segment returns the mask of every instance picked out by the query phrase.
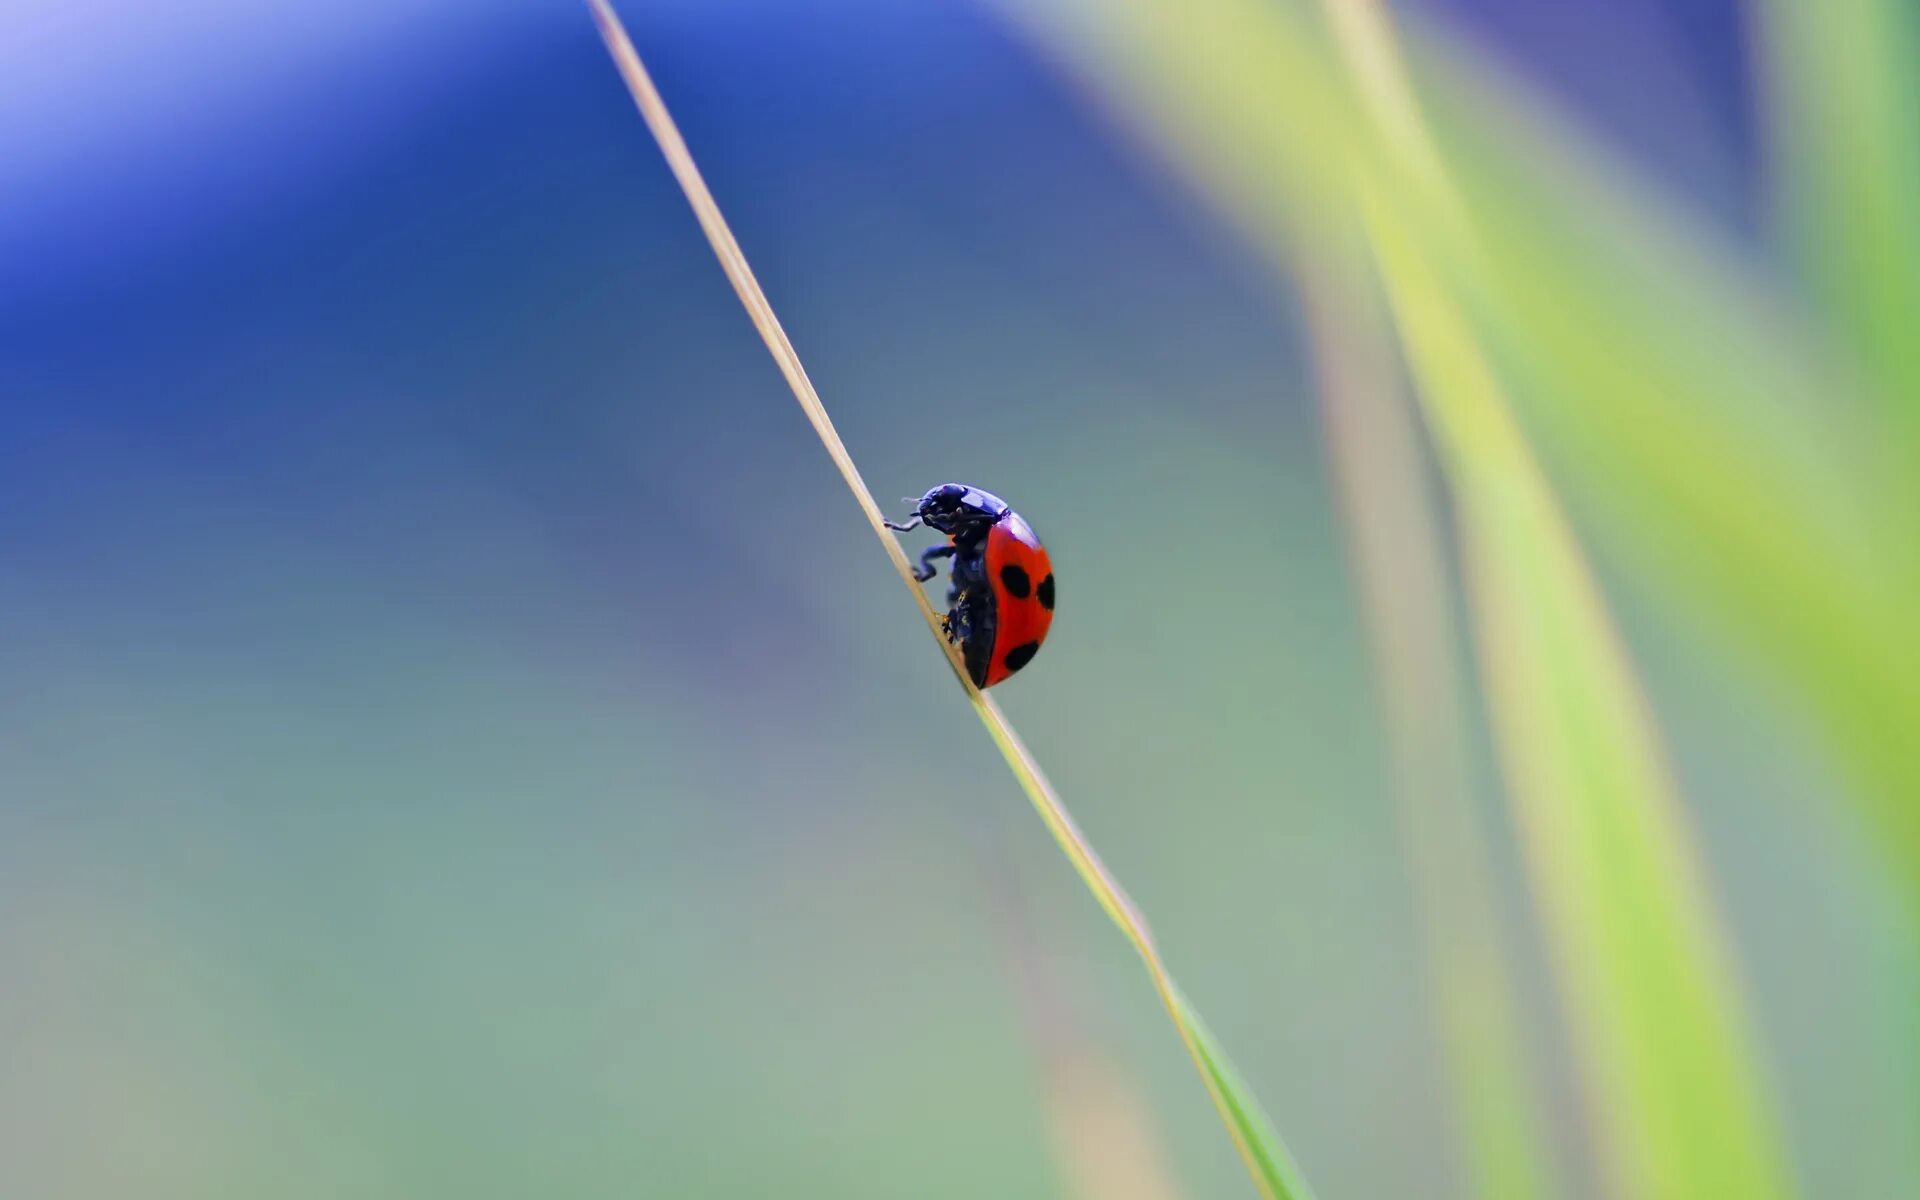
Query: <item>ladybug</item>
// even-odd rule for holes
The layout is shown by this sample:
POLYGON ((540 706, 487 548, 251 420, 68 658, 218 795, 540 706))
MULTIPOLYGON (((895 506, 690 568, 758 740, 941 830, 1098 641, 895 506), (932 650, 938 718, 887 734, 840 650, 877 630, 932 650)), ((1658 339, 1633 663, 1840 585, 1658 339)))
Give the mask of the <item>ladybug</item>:
POLYGON ((949 537, 947 541, 923 552, 914 577, 922 583, 936 575, 934 560, 952 556, 947 615, 942 625, 950 641, 959 646, 969 677, 978 688, 992 687, 1026 666, 1036 655, 1050 628, 1055 600, 1055 582, 1048 553, 1025 520, 1000 498, 970 485, 948 483, 927 491, 905 523, 886 522, 889 528, 904 532, 923 524, 949 537))

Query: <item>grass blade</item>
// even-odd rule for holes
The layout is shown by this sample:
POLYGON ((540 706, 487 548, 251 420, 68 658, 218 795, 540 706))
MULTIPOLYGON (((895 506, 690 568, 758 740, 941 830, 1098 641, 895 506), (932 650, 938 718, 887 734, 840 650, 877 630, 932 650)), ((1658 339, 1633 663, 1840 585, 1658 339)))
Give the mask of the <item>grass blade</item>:
MULTIPOLYGON (((1425 29, 1409 53, 1432 159, 1447 164, 1445 188, 1402 172, 1389 199, 1457 285, 1455 298, 1514 387, 1510 400, 1582 518, 1632 576, 1688 620, 1688 633, 1758 672, 1785 707, 1808 714, 1851 786, 1843 790, 1920 919, 1920 756, 1910 752, 1911 730, 1920 726, 1920 630, 1907 617, 1920 581, 1920 511, 1914 474, 1844 407, 1855 393, 1770 278, 1739 265, 1724 238, 1653 193, 1494 65, 1425 29)), ((1147 0, 1003 0, 1006 11, 1199 187, 1281 268, 1342 242, 1351 219, 1355 162, 1379 150, 1378 136, 1324 32, 1293 2, 1214 0, 1176 7, 1147 0)), ((1404 125, 1410 100, 1390 106, 1386 126, 1404 125)))
POLYGON ((1920 919, 1920 758, 1910 751, 1911 730, 1920 722, 1920 637, 1907 614, 1920 574, 1920 517, 1915 475, 1898 462, 1899 439, 1875 436, 1855 387, 1764 280, 1727 262, 1712 235, 1633 189, 1571 129, 1542 115, 1477 65, 1470 74, 1448 55, 1429 55, 1425 63, 1440 142, 1474 214, 1484 256, 1475 294, 1463 296, 1501 363, 1511 369, 1528 426, 1617 559, 1689 620, 1690 633, 1758 668, 1784 705, 1811 717, 1852 786, 1838 794, 1853 803, 1920 919))
POLYGON ((1258 1190, 1271 1200, 1301 1200, 1312 1195, 1263 1111, 1236 1074, 1169 974, 1146 922, 1082 834, 1064 804, 996 704, 973 685, 956 651, 940 632, 940 622, 899 543, 885 527, 885 519, 833 425, 798 356, 754 276, 622 24, 606 0, 588 0, 593 16, 627 87, 711 243, 723 269, 813 427, 906 586, 969 699, 1044 823, 1098 902, 1135 947, 1258 1190))
POLYGON ((977 711, 1044 823, 1097 900, 1132 943, 1146 965, 1156 991, 1169 1014, 1260 1194, 1276 1200, 1305 1200, 1313 1193, 1253 1093, 1244 1085, 1168 972, 1148 925, 1092 848, 1038 765, 992 699, 975 689, 958 665, 955 672, 971 694, 977 711))
MULTIPOLYGON (((1602 271, 1583 279, 1544 247, 1524 241, 1542 222, 1482 223, 1485 181, 1460 175, 1446 143, 1434 144, 1376 5, 1330 4, 1334 38, 1301 10, 1252 0, 1208 0, 1174 9, 1141 0, 1097 4, 1060 0, 1027 21, 1116 107, 1142 123, 1162 150, 1255 239, 1282 272, 1298 257, 1322 260, 1360 203, 1457 507, 1476 628, 1512 801, 1547 924, 1596 1123, 1619 1191, 1651 1197, 1790 1194, 1762 1073, 1752 1059, 1744 1008, 1657 743, 1624 655, 1574 537, 1510 407, 1475 323, 1488 320, 1521 343, 1546 310, 1598 304, 1616 331, 1652 320, 1602 271)), ((1569 336, 1535 355, 1567 395, 1590 396, 1575 370, 1598 352, 1569 336)), ((1664 369, 1726 373, 1730 366, 1667 333, 1651 342, 1664 369)), ((1768 495, 1744 459, 1724 466, 1724 441, 1708 477, 1748 502, 1768 495)), ((1612 429, 1611 445, 1649 465, 1676 445, 1612 429)), ((1674 407, 1684 401, 1632 380, 1633 404, 1674 407)), ((1645 368, 1613 342, 1611 375, 1645 368)), ((1678 488, 1688 464, 1658 463, 1660 478, 1678 488)), ((1857 576, 1841 575, 1839 590, 1856 597, 1857 576)), ((1634 476, 1616 460, 1609 483, 1634 476)))
POLYGON ((1752 1062, 1744 1012, 1657 745, 1619 642, 1566 524, 1501 399, 1499 387, 1418 243, 1394 223, 1376 194, 1365 202, 1384 274, 1449 470, 1497 738, 1584 1068, 1592 1115, 1600 1128, 1620 1194, 1669 1200, 1710 1195, 1777 1197, 1791 1195, 1762 1075, 1752 1062))
MULTIPOLYGON (((1444 276, 1427 257, 1419 230, 1386 203, 1387 190, 1363 166, 1359 199, 1375 254, 1456 499, 1461 539, 1498 743, 1537 894, 1543 898, 1566 1006, 1578 1032, 1592 1113, 1603 1134, 1616 1191, 1666 1200, 1705 1195, 1784 1197, 1793 1191, 1764 1080, 1754 1060, 1744 1006, 1633 671, 1573 535, 1444 276)), ((1438 194, 1447 221, 1467 221, 1406 80, 1387 14, 1380 8, 1321 0, 1361 101, 1374 120, 1384 169, 1396 174, 1394 194, 1410 183, 1438 194)), ((1458 230, 1470 252, 1474 231, 1458 230)))
POLYGON ((1766 0, 1758 6, 1782 185, 1786 223, 1830 315, 1833 334, 1850 348, 1874 382, 1882 418, 1905 439, 1906 454, 1920 454, 1920 340, 1912 336, 1912 318, 1920 309, 1920 10, 1898 0, 1831 0, 1814 6, 1788 0, 1766 0))
POLYGON ((1098 1041, 1089 1034, 1076 990, 1044 948, 1013 872, 996 839, 981 850, 983 889, 992 900, 993 922, 1013 979, 1021 1015, 1029 1033, 1044 1085, 1046 1113, 1063 1185, 1077 1200, 1186 1200, 1169 1167, 1142 1091, 1098 1041))
MULTIPOLYGON (((1559 1193, 1539 1100, 1522 1040, 1508 957, 1488 883, 1491 854, 1479 827, 1468 763, 1465 678, 1454 648, 1455 614, 1439 515, 1431 501, 1417 418, 1400 377, 1389 319, 1372 293, 1342 288, 1339 280, 1359 272, 1325 273, 1311 260, 1301 262, 1302 296, 1333 479, 1337 487, 1350 561, 1368 632, 1399 833, 1433 980, 1436 1026, 1448 1068, 1471 1196, 1542 1199, 1559 1193)), ((1363 231, 1354 229, 1354 254, 1364 255, 1363 231)))

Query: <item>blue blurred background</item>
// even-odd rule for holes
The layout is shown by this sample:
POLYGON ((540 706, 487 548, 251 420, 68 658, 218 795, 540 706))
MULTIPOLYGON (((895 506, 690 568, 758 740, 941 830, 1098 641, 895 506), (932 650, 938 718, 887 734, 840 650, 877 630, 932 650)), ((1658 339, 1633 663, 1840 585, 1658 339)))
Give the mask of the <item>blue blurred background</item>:
MULTIPOLYGON (((1145 1139, 1184 1195, 1241 1195, 1240 1169, 1132 959, 1033 823, 728 289, 579 6, 507 0, 280 5, 26 2, 0 21, 0 935, 0 1194, 11 1196, 1060 1196, 1041 1025, 1018 981, 1038 970, 1075 1031, 1142 1098, 1145 1139)), ((1351 586, 1293 301, 1245 249, 1000 19, 967 3, 684 1, 625 5, 637 41, 870 483, 885 501, 955 478, 1005 494, 1049 541, 1065 593, 1047 652, 999 697, 1155 925, 1173 963, 1327 1197, 1451 1194, 1452 1130, 1351 586)), ((1879 1051, 1895 905, 1832 808, 1800 802, 1834 787, 1786 720, 1624 595, 1619 599, 1738 947, 1809 1195, 1894 1195, 1906 1100, 1879 1051)), ((1741 15, 1731 0, 1542 7, 1519 0, 1408 0, 1509 60, 1657 178, 1745 236, 1758 236, 1760 159, 1741 15)), ((1552 1131, 1588 1189, 1552 997, 1479 740, 1474 768, 1552 1131)))

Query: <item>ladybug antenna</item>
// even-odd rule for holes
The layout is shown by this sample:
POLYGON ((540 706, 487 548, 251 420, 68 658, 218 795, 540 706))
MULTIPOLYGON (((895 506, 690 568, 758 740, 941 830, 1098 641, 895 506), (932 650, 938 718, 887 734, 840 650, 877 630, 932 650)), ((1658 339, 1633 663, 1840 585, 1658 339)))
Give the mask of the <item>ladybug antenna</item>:
POLYGON ((919 498, 913 497, 902 497, 902 503, 913 507, 913 511, 904 523, 898 523, 882 518, 883 522, 888 528, 898 532, 910 531, 923 523, 922 518, 918 510, 919 498))

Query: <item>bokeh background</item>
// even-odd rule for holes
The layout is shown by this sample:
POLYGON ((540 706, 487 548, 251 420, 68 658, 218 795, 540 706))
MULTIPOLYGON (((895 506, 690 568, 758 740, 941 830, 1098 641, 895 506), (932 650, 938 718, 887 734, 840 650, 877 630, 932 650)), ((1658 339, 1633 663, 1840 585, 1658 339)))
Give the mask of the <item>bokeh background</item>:
MULTIPOLYGON (((527 0, 28 4, 0 18, 0 1189, 6 1197, 673 1196, 967 1197, 1089 1195, 1087 1154, 1129 1164, 1099 1195, 1248 1195, 1240 1167, 1136 963, 1031 818, 720 275, 580 6, 527 0)), ((970 3, 628 3, 627 21, 868 480, 884 501, 959 479, 1008 496, 1049 542, 1063 589, 1053 638, 999 699, 1156 928, 1167 956, 1324 1197, 1471 1194, 1423 926, 1320 405, 1299 293, 1015 17, 970 3)), ((1656 720, 1747 1002, 1793 1177, 1807 1196, 1911 1195, 1918 1133, 1910 914, 1821 739, 1784 690, 1758 687, 1603 552, 1593 562, 1656 720)), ((1516 0, 1406 0, 1400 12, 1478 47, 1756 266, 1776 261, 1752 11, 1728 0, 1542 5, 1516 0)), ((1607 1191, 1485 719, 1466 706, 1465 798, 1556 1194, 1607 1191)), ((1471 676, 1467 629, 1445 635, 1471 676)))

